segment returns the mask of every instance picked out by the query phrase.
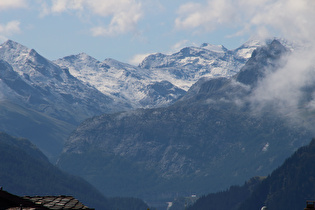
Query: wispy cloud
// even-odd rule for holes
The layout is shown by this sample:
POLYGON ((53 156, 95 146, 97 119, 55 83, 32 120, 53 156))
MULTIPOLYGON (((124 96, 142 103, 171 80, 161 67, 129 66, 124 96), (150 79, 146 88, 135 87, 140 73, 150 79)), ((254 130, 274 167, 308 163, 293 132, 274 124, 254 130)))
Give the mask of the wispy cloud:
MULTIPOLYGON (((171 50, 167 52, 163 52, 166 54, 172 54, 179 51, 183 48, 189 46, 197 46, 197 44, 192 42, 188 40, 180 40, 180 41, 176 43, 170 47, 171 50)), ((144 53, 142 54, 137 54, 132 57, 128 62, 131 64, 136 65, 140 64, 146 57, 155 53, 144 53)))
POLYGON ((304 88, 315 87, 315 40, 314 36, 315 28, 315 21, 311 21, 315 19, 315 2, 308 0, 292 1, 294 0, 279 0, 277 1, 269 1, 251 20, 251 24, 266 28, 268 27, 278 31, 282 36, 303 46, 303 49, 295 49, 286 59, 286 63, 282 68, 275 72, 268 74, 266 78, 262 80, 253 94, 253 100, 256 107, 265 107, 272 104, 279 112, 292 115, 294 113, 298 113, 301 105, 312 108, 315 101, 315 94, 306 97, 304 88))
POLYGON ((85 16, 89 15, 96 16, 101 18, 98 22, 99 25, 92 28, 91 32, 93 36, 109 36, 126 33, 131 31, 136 30, 138 22, 143 16, 142 5, 140 1, 134 0, 92 0, 94 1, 86 0, 52 0, 49 7, 46 2, 43 2, 43 7, 44 15, 66 13, 64 12, 70 13, 72 12, 79 16, 85 16), (110 21, 106 23, 109 17, 110 21))
POLYGON ((27 7, 27 1, 25 0, 3 0, 1 1, 0 2, 0 10, 15 9, 19 8, 23 8, 27 7))
POLYGON ((285 110, 289 111, 290 109, 294 110, 298 108, 301 100, 303 97, 303 88, 311 85, 315 83, 314 55, 310 53, 313 51, 304 51, 302 52, 298 51, 294 52, 286 58, 286 62, 285 66, 281 68, 274 72, 270 72, 264 79, 260 81, 258 86, 253 93, 252 97, 255 107, 260 107, 268 105, 274 105, 281 110, 287 109, 285 110))
MULTIPOLYGON (((0 22, 0 40, 1 42, 6 41, 8 36, 19 33, 21 32, 20 23, 20 21, 14 20, 13 20, 6 23, 0 22)), ((4 1, 0 1, 0 11, 16 9, 27 8, 28 6, 28 4, 27 0, 12 0, 8 1, 2 0, 4 1)))
POLYGON ((239 28, 241 30, 236 34, 252 33, 261 34, 262 36, 275 32, 290 39, 298 38, 302 39, 309 38, 313 31, 310 31, 310 27, 314 27, 315 6, 315 2, 311 0, 254 0, 250 1, 244 0, 208 0, 205 4, 197 3, 187 3, 180 6, 178 10, 178 16, 175 21, 175 27, 180 30, 189 30, 194 29, 194 31, 212 31, 221 26, 239 28))
POLYGON ((237 12, 233 6, 234 5, 232 0, 207 0, 206 4, 196 3, 192 2, 184 4, 180 6, 177 12, 178 16, 175 21, 175 25, 177 29, 197 29, 205 31, 212 31, 216 29, 220 24, 226 24, 236 20, 235 19, 237 12))
POLYGON ((176 43, 172 46, 171 45, 171 50, 173 50, 169 53, 179 52, 178 51, 185 47, 190 46, 196 46, 198 45, 188 40, 182 40, 176 43))
POLYGON ((151 54, 152 53, 148 53, 144 54, 137 54, 132 57, 129 61, 130 64, 135 65, 139 65, 145 58, 151 54))
POLYGON ((7 40, 7 36, 9 36, 13 34, 20 33, 21 31, 20 26, 20 22, 15 20, 16 21, 11 21, 5 24, 0 24, 0 41, 3 41, 7 40))

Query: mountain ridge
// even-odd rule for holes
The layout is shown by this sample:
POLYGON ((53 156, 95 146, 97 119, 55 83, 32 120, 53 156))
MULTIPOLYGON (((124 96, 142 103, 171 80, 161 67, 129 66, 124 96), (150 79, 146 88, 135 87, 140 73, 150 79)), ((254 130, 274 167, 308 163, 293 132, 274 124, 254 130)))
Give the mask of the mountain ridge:
POLYGON ((169 102, 171 103, 183 95, 184 91, 172 85, 171 89, 165 86, 165 89, 169 89, 169 92, 174 87, 177 91, 168 93, 164 96, 157 91, 151 88, 153 84, 154 86, 160 83, 152 79, 148 71, 134 66, 111 59, 106 59, 101 62, 90 56, 81 53, 77 55, 69 56, 54 61, 57 65, 69 68, 70 72, 85 83, 96 88, 104 94, 116 101, 122 101, 122 103, 128 104, 129 109, 135 108, 160 106, 168 103, 170 97, 175 98, 169 102), (148 94, 153 91, 157 93, 162 101, 160 103, 148 94))
POLYGON ((235 50, 228 50, 222 46, 218 47, 208 44, 204 44, 200 47, 186 47, 178 52, 171 55, 166 55, 159 53, 150 55, 143 60, 137 67, 111 59, 106 59, 102 62, 84 53, 68 56, 54 61, 55 64, 69 69, 71 73, 84 82, 96 88, 106 95, 110 96, 116 100, 120 100, 130 104, 130 107, 137 108, 152 108, 162 106, 170 105, 182 96, 192 84, 202 77, 207 76, 215 77, 222 76, 230 76, 236 73, 245 62, 254 49, 258 46, 263 45, 263 42, 251 41, 235 50), (170 89, 167 95, 152 89, 152 86, 159 85, 163 81, 167 81, 178 91, 172 92, 170 89), (149 92, 156 92, 159 96, 156 98, 151 96, 149 92), (176 67, 170 66, 164 59, 170 60, 176 67), (229 66, 229 73, 223 68, 229 66), (158 62, 162 66, 155 66, 158 62), (197 59, 203 61, 193 61, 197 59), (222 51, 218 50, 219 47, 222 51))

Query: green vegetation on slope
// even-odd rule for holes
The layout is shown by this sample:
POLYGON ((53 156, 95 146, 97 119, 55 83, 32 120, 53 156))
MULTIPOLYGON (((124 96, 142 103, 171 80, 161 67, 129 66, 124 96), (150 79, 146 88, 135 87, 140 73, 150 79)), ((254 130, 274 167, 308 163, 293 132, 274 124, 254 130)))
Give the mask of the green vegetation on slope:
POLYGON ((193 205, 188 208, 190 210, 206 210, 210 209, 223 210, 227 209, 236 210, 246 210, 261 209, 262 206, 266 206, 270 209, 304 209, 306 201, 315 199, 315 139, 313 139, 309 145, 300 148, 279 167, 275 170, 266 178, 261 181, 252 179, 243 186, 232 186, 229 190, 221 192, 209 194, 198 199, 193 205))
POLYGON ((285 161, 283 165, 277 169, 260 184, 247 201, 243 203, 239 209, 244 210, 258 209, 265 204, 270 209, 303 209, 305 206, 305 200, 315 200, 315 139, 313 139, 309 145, 301 148, 285 161))
MULTIPOLYGON (((209 194, 198 199, 193 205, 188 208, 188 210, 206 210, 210 209, 221 210, 237 210, 241 203, 247 199, 258 185, 260 184, 263 179, 264 178, 258 177, 254 177, 247 182, 242 186, 231 186, 228 190, 220 192, 214 193, 209 194)), ((170 210, 176 210, 173 206, 170 210)))

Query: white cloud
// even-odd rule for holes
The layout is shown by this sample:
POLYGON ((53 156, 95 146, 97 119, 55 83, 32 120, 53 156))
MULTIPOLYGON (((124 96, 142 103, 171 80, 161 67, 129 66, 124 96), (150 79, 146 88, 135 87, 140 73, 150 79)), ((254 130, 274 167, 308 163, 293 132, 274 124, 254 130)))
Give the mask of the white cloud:
POLYGON ((142 12, 141 14, 140 8, 134 5, 134 8, 129 8, 131 9, 127 10, 116 11, 113 15, 112 13, 112 18, 110 23, 109 25, 105 27, 101 26, 93 28, 92 31, 94 36, 106 36, 120 34, 132 31, 136 29, 138 21, 142 16, 142 12))
MULTIPOLYGON (((254 107, 256 112, 266 107, 270 107, 270 105, 274 108, 280 113, 282 113, 286 115, 290 113, 297 113, 301 104, 301 101, 305 100, 304 89, 305 87, 309 87, 315 84, 315 58, 313 49, 309 50, 304 50, 302 51, 296 51, 291 54, 285 58, 286 64, 281 68, 274 72, 267 74, 265 78, 260 81, 257 87, 253 93, 251 97, 251 101, 254 107)), ((303 105, 311 105, 315 102, 315 98, 314 98, 307 102, 303 105)))
POLYGON ((19 8, 23 8, 27 7, 27 3, 26 0, 1 0, 0 3, 0 10, 13 9, 19 8))
POLYGON ((75 12, 78 16, 85 15, 83 16, 89 15, 96 16, 102 18, 100 22, 105 22, 109 17, 111 21, 107 24, 101 24, 98 26, 92 28, 91 31, 93 36, 108 36, 120 34, 132 31, 136 29, 138 22, 143 16, 142 6, 140 2, 136 0, 105 0, 107 1, 99 0, 51 0, 51 5, 49 8, 45 2, 43 4, 43 10, 45 15, 49 14, 69 12, 75 12))
MULTIPOLYGON (((179 51, 180 50, 185 47, 190 46, 196 46, 198 45, 188 40, 180 40, 180 41, 171 46, 171 51, 167 52, 163 52, 166 54, 172 54, 179 51)), ((132 57, 129 61, 130 64, 137 65, 141 63, 146 57, 155 53, 146 53, 144 54, 137 54, 132 57)))
POLYGON ((177 52, 183 48, 189 46, 196 46, 198 45, 188 40, 182 40, 176 43, 172 46, 171 47, 172 52, 171 53, 177 52))
POLYGON ((148 56, 152 54, 153 53, 149 53, 145 54, 137 54, 132 57, 129 61, 130 64, 134 65, 138 65, 148 56))
POLYGON ((315 30, 315 22, 313 21, 315 17, 315 1, 311 0, 254 0, 250 1, 244 0, 208 0, 205 4, 195 3, 186 3, 179 7, 178 16, 175 21, 176 29, 192 29, 202 31, 212 31, 221 26, 228 27, 240 28, 239 34, 250 33, 254 33, 263 35, 277 32, 280 35, 290 39, 309 39, 315 30))
MULTIPOLYGON (((315 18, 315 2, 310 0, 302 0, 298 1, 290 0, 279 0, 275 1, 270 1, 262 7, 258 13, 253 15, 250 24, 262 28, 277 30, 281 36, 305 46, 301 49, 297 49, 288 56, 285 66, 275 72, 268 74, 266 78, 261 81, 254 93, 252 98, 254 103, 257 108, 262 108, 268 105, 272 105, 280 112, 291 115, 298 112, 301 101, 305 99, 303 88, 310 86, 315 84, 315 38, 313 34, 315 33, 315 22, 313 21, 315 18)), ((315 101, 314 97, 307 102, 304 101, 304 106, 312 107, 315 101)))
POLYGON ((233 0, 208 0, 206 4, 196 3, 187 3, 181 6, 178 11, 178 16, 175 21, 175 25, 177 29, 189 29, 200 28, 206 31, 211 31, 215 29, 218 25, 223 24, 229 23, 233 20, 236 15, 235 13, 237 12, 233 7, 233 0))
POLYGON ((2 41, 7 40, 7 36, 9 36, 13 34, 19 33, 21 32, 20 27, 20 22, 15 20, 16 21, 11 21, 6 24, 0 24, 0 40, 2 41))
MULTIPOLYGON (((6 23, 0 23, 0 41, 2 42, 8 39, 7 37, 11 35, 16 34, 21 32, 20 25, 20 21, 14 20, 11 21, 6 23)), ((0 11, 5 10, 14 9, 25 8, 28 6, 27 1, 28 0, 0 0, 0 11)))

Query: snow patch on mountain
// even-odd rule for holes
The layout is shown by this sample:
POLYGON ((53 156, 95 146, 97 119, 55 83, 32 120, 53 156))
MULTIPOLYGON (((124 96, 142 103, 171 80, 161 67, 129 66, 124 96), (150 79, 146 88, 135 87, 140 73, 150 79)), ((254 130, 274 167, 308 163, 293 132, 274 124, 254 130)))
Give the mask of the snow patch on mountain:
POLYGON ((187 91, 188 89, 202 77, 230 77, 236 74, 250 57, 252 53, 256 48, 265 44, 267 42, 255 40, 250 40, 238 48, 230 51, 221 45, 213 45, 206 43, 203 44, 199 47, 188 47, 184 48, 178 52, 171 55, 166 55, 159 53, 153 54, 145 58, 139 66, 142 68, 149 69, 152 73, 154 78, 164 77, 164 79, 187 91))
MULTIPOLYGON (((150 90, 156 82, 160 82, 159 80, 153 79, 148 70, 117 61, 113 59, 106 59, 102 62, 99 61, 83 53, 76 55, 68 56, 53 62, 69 69, 70 73, 87 84, 94 87, 114 100, 130 104, 133 108, 158 106, 165 105, 172 102, 167 94, 157 100, 156 94, 160 94, 155 90, 150 90), (152 99, 148 98, 151 92, 155 93, 152 99), (164 96, 166 100, 162 100, 164 96), (148 103, 152 101, 152 104, 148 103)), ((174 101, 184 93, 177 87, 178 91, 172 92, 173 96, 174 101)))
POLYGON ((229 51, 222 45, 214 45, 207 43, 205 43, 201 45, 201 48, 203 48, 213 52, 220 53, 226 53, 224 52, 229 51))

